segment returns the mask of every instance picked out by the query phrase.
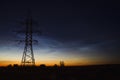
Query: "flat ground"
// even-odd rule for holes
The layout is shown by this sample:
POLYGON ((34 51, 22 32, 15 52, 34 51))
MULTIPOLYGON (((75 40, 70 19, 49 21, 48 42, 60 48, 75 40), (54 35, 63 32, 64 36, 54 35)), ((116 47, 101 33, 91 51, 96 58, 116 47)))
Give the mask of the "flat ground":
POLYGON ((16 66, 12 67, 0 67, 0 80, 120 80, 120 65, 95 65, 93 66, 80 66, 74 67, 76 66, 72 67, 47 67, 43 66, 39 67, 20 67, 16 66))

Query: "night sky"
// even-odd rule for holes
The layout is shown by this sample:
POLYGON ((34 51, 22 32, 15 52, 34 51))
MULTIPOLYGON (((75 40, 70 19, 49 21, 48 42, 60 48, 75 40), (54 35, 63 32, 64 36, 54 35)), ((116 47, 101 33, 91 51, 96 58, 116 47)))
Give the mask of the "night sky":
POLYGON ((109 2, 100 0, 101 1, 95 0, 96 1, 86 0, 81 1, 79 0, 58 0, 54 1, 50 0, 27 0, 29 1, 21 0, 17 0, 13 1, 11 0, 1 1, 0 4, 0 65, 16 64, 20 64, 20 63, 22 56, 24 47, 24 43, 20 43, 15 40, 19 40, 24 39, 24 34, 17 34, 15 31, 23 30, 25 27, 25 25, 20 24, 25 20, 27 11, 29 9, 31 9, 33 18, 37 24, 33 26, 35 30, 39 30, 43 33, 41 34, 34 34, 33 38, 39 40, 38 44, 34 44, 33 49, 34 47, 34 52, 36 63, 37 65, 42 64, 51 65, 55 64, 59 64, 59 61, 62 60, 65 62, 65 65, 82 65, 103 64, 113 64, 120 63, 120 27, 120 7, 119 2, 111 1, 109 0, 109 2))

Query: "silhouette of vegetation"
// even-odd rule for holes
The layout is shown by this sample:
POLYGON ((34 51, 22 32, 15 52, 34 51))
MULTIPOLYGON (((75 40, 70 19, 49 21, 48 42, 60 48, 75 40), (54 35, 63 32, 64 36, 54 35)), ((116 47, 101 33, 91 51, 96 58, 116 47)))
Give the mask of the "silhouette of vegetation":
POLYGON ((39 65, 41 66, 19 66, 16 64, 12 65, 14 66, 10 65, 6 66, 8 67, 0 67, 0 80, 118 80, 120 79, 119 75, 120 71, 120 64, 116 65, 118 64, 110 65, 102 65, 86 66, 63 66, 65 67, 58 66, 55 64, 56 65, 49 67, 51 66, 47 66, 44 64, 39 65))

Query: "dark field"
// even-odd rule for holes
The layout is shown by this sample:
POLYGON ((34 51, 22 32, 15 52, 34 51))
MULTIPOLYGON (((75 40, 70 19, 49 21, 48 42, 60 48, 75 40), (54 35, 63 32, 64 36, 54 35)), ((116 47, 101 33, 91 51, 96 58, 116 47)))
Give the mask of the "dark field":
POLYGON ((76 66, 72 67, 47 67, 43 66, 37 67, 33 66, 35 67, 20 67, 16 66, 12 67, 8 66, 10 67, 1 67, 0 70, 0 80, 120 80, 120 65, 96 65, 92 66, 83 66, 79 67, 81 66, 74 67, 76 66))

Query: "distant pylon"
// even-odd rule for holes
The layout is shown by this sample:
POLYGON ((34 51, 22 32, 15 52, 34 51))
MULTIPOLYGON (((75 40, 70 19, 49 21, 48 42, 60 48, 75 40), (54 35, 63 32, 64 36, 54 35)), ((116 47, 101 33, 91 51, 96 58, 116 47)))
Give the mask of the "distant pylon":
POLYGON ((32 33, 33 34, 32 28, 33 24, 32 16, 31 16, 30 12, 28 12, 28 16, 25 22, 26 27, 25 34, 25 41, 24 39, 25 44, 22 58, 21 63, 22 66, 32 66, 30 65, 34 66, 35 64, 35 60, 33 51, 33 47, 32 43, 33 45, 33 40, 32 35, 33 37, 32 33))
POLYGON ((60 66, 62 67, 66 66, 64 64, 64 61, 60 61, 60 66))

